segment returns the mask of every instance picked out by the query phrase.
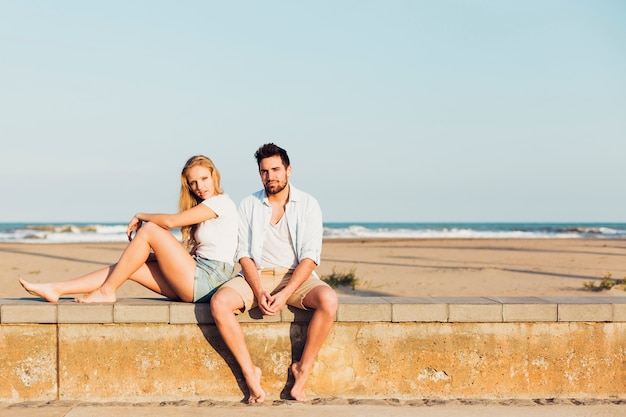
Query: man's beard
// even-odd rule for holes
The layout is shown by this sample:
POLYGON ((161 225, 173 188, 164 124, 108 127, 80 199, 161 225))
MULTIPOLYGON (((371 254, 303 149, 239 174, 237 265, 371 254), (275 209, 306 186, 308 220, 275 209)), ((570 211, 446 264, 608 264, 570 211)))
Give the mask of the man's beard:
POLYGON ((285 189, 287 185, 287 181, 283 182, 277 181, 279 182, 274 182, 270 185, 269 183, 264 184, 265 191, 267 195, 273 195, 279 193, 285 189))

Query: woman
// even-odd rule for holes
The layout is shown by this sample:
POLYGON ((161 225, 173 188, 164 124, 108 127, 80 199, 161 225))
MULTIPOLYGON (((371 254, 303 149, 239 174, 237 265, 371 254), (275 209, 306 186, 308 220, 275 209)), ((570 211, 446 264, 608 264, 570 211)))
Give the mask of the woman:
POLYGON ((60 297, 67 294, 87 294, 74 300, 83 303, 111 303, 116 301, 116 291, 128 278, 155 292, 175 301, 194 302, 207 302, 215 290, 231 276, 234 266, 234 256, 237 244, 237 213, 236 206, 220 187, 220 173, 210 159, 202 155, 189 158, 182 171, 178 214, 163 214, 137 213, 128 224, 127 235, 130 242, 116 264, 68 281, 44 283, 31 283, 19 278, 21 285, 31 294, 56 303, 60 297), (168 229, 181 227, 184 247, 168 229))

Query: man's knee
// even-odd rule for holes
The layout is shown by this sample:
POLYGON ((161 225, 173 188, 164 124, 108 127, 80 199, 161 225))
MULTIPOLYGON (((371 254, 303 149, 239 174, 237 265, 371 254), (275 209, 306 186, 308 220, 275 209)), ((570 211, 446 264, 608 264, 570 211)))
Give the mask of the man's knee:
POLYGON ((224 302, 224 289, 219 289, 219 290, 215 292, 212 296, 210 301, 210 305, 211 311, 214 316, 219 313, 223 310, 224 302))
POLYGON ((334 314, 337 310, 338 306, 338 298, 336 293, 333 289, 328 287, 324 287, 321 296, 321 304, 325 309, 334 314))
POLYGON ((243 302, 241 298, 237 292, 230 288, 226 287, 222 287, 212 296, 210 304, 213 316, 223 314, 233 314, 233 311, 243 306, 243 302))
POLYGON ((331 288, 326 286, 320 286, 312 290, 305 298, 304 303, 306 307, 310 307, 319 310, 323 310, 331 314, 335 314, 338 307, 338 298, 335 291, 331 288))

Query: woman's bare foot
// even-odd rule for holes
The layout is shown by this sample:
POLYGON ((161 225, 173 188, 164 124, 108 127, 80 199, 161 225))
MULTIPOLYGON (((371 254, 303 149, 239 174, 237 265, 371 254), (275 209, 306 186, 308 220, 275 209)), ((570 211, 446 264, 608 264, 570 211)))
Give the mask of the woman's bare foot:
POLYGON ((24 289, 30 294, 44 299, 49 302, 58 302, 60 295, 57 291, 54 290, 52 283, 30 283, 26 281, 20 277, 18 280, 24 289))
POLYGON ((291 365, 291 370, 295 380, 294 384, 290 392, 291 395, 295 400, 305 402, 307 399, 305 392, 304 387, 308 378, 309 372, 302 370, 301 367, 300 362, 297 362, 291 365))
POLYGON ((254 369, 254 374, 249 377, 245 377, 250 392, 248 400, 248 404, 256 403, 260 403, 264 402, 266 394, 265 393, 261 386, 261 378, 262 372, 260 368, 256 367, 254 369))
POLYGON ((82 297, 74 299, 77 303, 116 303, 116 297, 115 293, 111 294, 107 294, 103 293, 101 288, 100 288, 82 297))

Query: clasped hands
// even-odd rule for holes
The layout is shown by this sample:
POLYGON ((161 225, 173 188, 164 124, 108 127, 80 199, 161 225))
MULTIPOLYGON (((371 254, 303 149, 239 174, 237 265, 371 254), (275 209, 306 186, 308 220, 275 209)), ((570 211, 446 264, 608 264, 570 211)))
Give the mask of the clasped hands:
POLYGON ((281 309, 286 305, 287 297, 282 291, 280 291, 274 294, 264 291, 258 299, 259 308, 264 315, 273 316, 280 312, 281 309))

